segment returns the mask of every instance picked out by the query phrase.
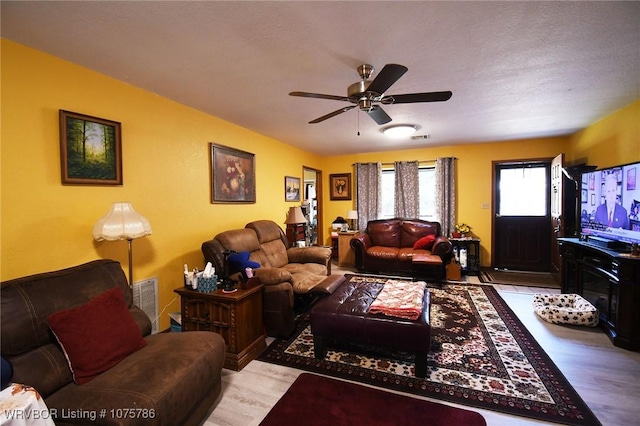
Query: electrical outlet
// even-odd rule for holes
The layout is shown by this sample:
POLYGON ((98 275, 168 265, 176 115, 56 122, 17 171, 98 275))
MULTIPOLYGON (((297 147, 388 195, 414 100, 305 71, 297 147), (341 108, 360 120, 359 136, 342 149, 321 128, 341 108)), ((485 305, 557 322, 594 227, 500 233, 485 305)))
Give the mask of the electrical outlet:
POLYGON ((489 203, 485 203, 487 202, 483 203, 482 204, 481 208, 484 209, 489 209, 489 203))

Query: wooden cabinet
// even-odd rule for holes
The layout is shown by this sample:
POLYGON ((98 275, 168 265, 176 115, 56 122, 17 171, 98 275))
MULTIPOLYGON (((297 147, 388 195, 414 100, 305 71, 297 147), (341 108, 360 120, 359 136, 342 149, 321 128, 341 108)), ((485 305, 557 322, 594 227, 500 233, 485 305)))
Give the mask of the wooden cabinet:
POLYGON ((337 233, 334 237, 332 234, 331 238, 332 246, 331 244, 332 252, 332 259, 337 260, 338 260, 338 238, 337 233))
POLYGON ((288 224, 286 230, 286 235, 288 240, 292 247, 296 246, 298 241, 304 241, 306 245, 307 234, 306 236, 307 228, 307 224, 288 224))
POLYGON ((640 350, 640 258, 621 253, 581 241, 576 238, 560 238, 559 243, 562 262, 562 293, 579 293, 599 310, 600 324, 615 346, 633 350, 640 350))
POLYGON ((239 371, 265 349, 266 345, 263 327, 262 312, 262 285, 246 290, 240 289, 232 293, 225 293, 221 290, 216 290, 210 293, 202 293, 186 288, 179 288, 174 291, 181 296, 182 329, 186 332, 191 331, 210 331, 218 333, 223 337, 227 345, 224 366, 226 368, 239 371))
POLYGON ((353 250, 350 245, 350 239, 354 236, 356 232, 338 232, 338 265, 342 267, 355 267, 355 255, 353 250))

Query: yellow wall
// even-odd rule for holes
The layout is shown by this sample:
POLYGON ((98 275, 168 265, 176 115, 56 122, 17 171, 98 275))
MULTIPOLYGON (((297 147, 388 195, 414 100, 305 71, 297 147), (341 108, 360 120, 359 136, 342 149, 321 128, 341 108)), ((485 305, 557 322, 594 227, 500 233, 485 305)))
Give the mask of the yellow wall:
POLYGON ((71 266, 98 258, 112 258, 120 261, 127 273, 127 247, 125 241, 96 243, 91 236, 94 223, 107 212, 114 201, 130 201, 136 210, 148 219, 153 229, 153 235, 133 241, 134 282, 154 276, 159 279, 159 309, 173 301, 161 319, 160 328, 168 328, 167 312, 180 310, 172 290, 181 285, 183 264, 202 268, 201 243, 224 230, 240 227, 255 219, 271 219, 283 224, 290 203, 284 202, 284 175, 302 177, 302 164, 319 168, 320 159, 316 156, 95 72, 3 39, 2 43, 1 98, 2 142, 1 174, 1 276, 2 280, 71 266), (58 113, 62 109, 120 122, 122 126, 123 166, 124 185, 115 187, 97 186, 65 186, 61 185, 58 113), (257 204, 210 204, 209 141, 254 153, 256 157, 257 204))
POLYGON ((575 161, 581 161, 602 168, 639 161, 640 157, 640 99, 624 108, 598 121, 587 128, 574 134, 571 139, 569 156, 575 161))
POLYGON ((170 303, 158 324, 162 330, 170 323, 165 313, 180 310, 173 289, 182 284, 182 265, 202 266, 201 243, 221 231, 242 226, 253 219, 271 219, 282 224, 289 206, 297 204, 284 202, 284 175, 302 177, 302 165, 323 170, 325 236, 333 219, 353 208, 353 201, 330 201, 327 183, 330 174, 353 172, 352 163, 373 161, 426 160, 444 156, 458 157, 458 221, 472 224, 474 233, 482 239, 484 267, 489 264, 491 243, 491 210, 481 208, 484 203, 491 204, 491 161, 551 157, 566 151, 570 160, 603 155, 608 165, 640 160, 638 125, 639 101, 571 137, 441 147, 322 158, 76 65, 3 39, 1 43, 1 163, 0 276, 1 280, 68 267, 98 258, 114 258, 127 269, 126 241, 95 243, 91 235, 94 223, 108 211, 112 202, 129 201, 153 226, 153 235, 134 241, 134 281, 158 276, 160 310, 170 303), (116 186, 61 186, 58 114, 60 108, 122 123, 124 185, 116 186), (253 205, 210 204, 209 141, 256 153, 257 202, 253 205))
MULTIPOLYGON (((352 164, 356 162, 386 162, 416 160, 432 160, 438 157, 457 157, 457 203, 458 213, 457 222, 463 222, 471 225, 473 234, 481 239, 481 258, 483 266, 490 266, 491 242, 492 162, 499 160, 550 158, 566 151, 568 144, 568 138, 551 138, 466 145, 458 145, 410 150, 373 153, 336 157, 325 160, 323 169, 327 175, 334 173, 355 173, 352 164), (489 208, 482 208, 485 204, 489 208)), ((345 216, 347 211, 353 208, 355 200, 350 201, 334 201, 327 203, 325 210, 325 224, 328 230, 331 226, 331 222, 338 216, 345 216)))

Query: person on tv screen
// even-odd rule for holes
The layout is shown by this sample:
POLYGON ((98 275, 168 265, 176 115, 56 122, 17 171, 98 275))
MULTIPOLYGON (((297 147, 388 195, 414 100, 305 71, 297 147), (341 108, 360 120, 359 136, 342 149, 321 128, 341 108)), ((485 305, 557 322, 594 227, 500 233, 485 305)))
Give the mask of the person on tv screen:
POLYGON ((603 224, 611 228, 616 228, 629 229, 629 221, 626 209, 616 202, 617 190, 617 181, 614 174, 610 174, 605 177, 604 190, 605 202, 597 208, 595 218, 596 222, 603 224))

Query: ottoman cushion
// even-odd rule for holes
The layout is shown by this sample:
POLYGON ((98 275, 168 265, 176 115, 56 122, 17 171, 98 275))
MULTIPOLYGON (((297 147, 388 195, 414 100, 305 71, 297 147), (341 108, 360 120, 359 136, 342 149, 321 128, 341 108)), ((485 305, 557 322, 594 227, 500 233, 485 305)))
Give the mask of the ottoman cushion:
POLYGON ((534 294, 533 301, 534 312, 547 322, 558 324, 564 324, 581 325, 593 327, 599 324, 599 315, 598 311, 594 306, 581 296, 577 294, 556 294, 552 295, 534 294))

